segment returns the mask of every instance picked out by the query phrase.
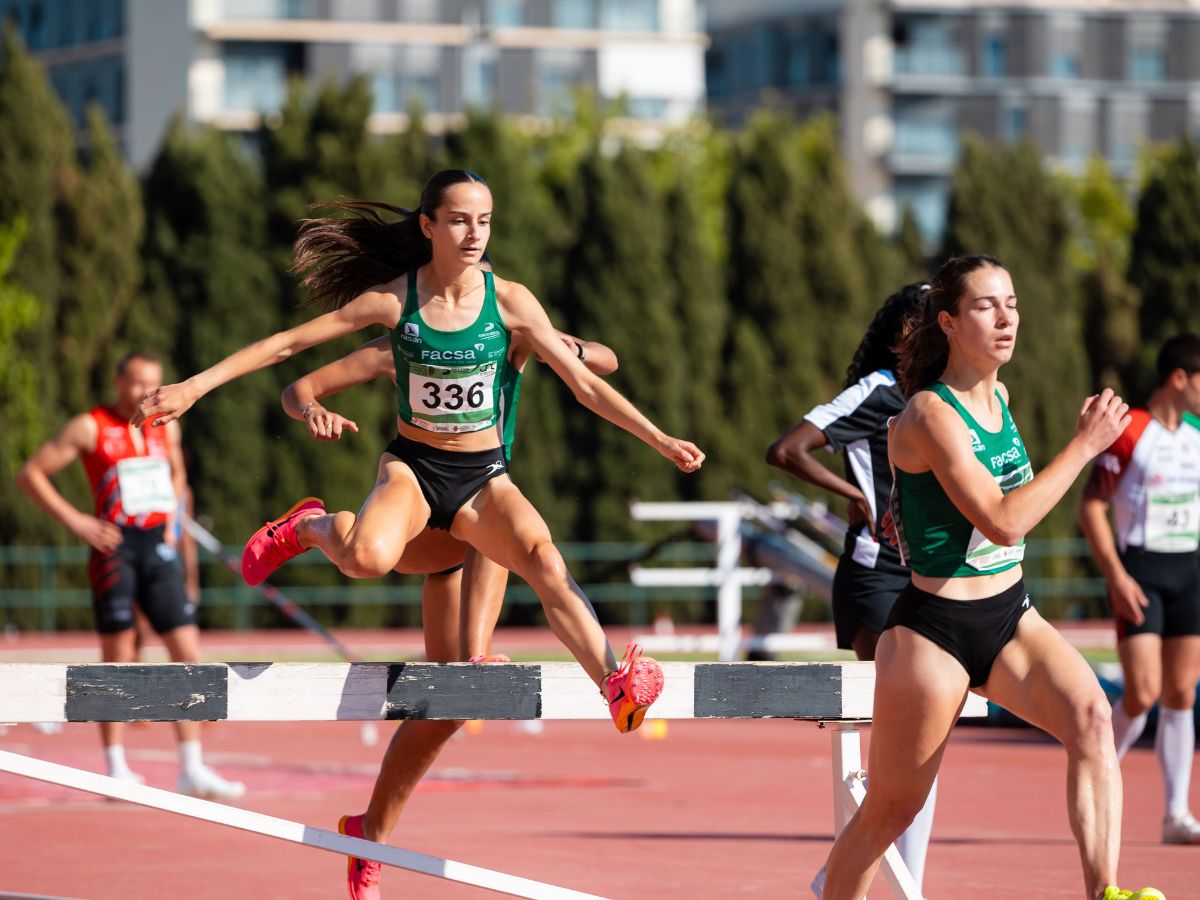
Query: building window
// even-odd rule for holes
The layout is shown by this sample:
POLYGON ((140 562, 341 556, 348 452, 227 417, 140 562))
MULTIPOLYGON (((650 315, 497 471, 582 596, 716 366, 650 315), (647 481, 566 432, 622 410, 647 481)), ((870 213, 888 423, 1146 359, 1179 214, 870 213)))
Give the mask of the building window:
POLYGON ((1147 132, 1148 107, 1143 98, 1128 97, 1113 100, 1110 105, 1107 117, 1107 155, 1115 162, 1127 163, 1133 161, 1136 157, 1138 142, 1147 132))
POLYGON ((239 43, 226 46, 224 53, 225 72, 224 103, 226 109, 240 112, 255 111, 263 114, 280 110, 286 98, 288 73, 288 50, 286 45, 239 43))
POLYGON ((1048 69, 1048 74, 1054 77, 1074 79, 1079 77, 1080 71, 1079 57, 1074 51, 1066 50, 1060 50, 1052 54, 1048 69))
POLYGON ((336 0, 332 11, 334 19, 348 21, 368 22, 379 21, 383 18, 380 0, 336 0))
POLYGON ((957 158, 959 149, 959 138, 953 115, 953 111, 949 104, 938 100, 920 100, 913 102, 896 103, 895 111, 895 131, 893 145, 893 152, 898 156, 918 157, 929 163, 939 165, 953 162, 957 158))
POLYGON ((933 246, 940 242, 944 232, 948 205, 948 193, 946 183, 942 179, 914 178, 897 179, 893 192, 895 207, 902 210, 905 206, 910 209, 927 246, 933 246))
POLYGON ((1004 77, 1007 73, 1007 43, 1003 34, 995 33, 990 33, 984 36, 981 51, 981 75, 985 77, 1004 77))
POLYGON ((47 34, 46 15, 43 3, 35 2, 29 5, 27 16, 26 39, 27 46, 32 50, 42 50, 47 48, 47 34))
POLYGON ((488 23, 494 26, 509 27, 518 27, 526 24, 526 13, 524 0, 489 0, 488 7, 488 23))
POLYGON ((401 0, 401 14, 403 21, 415 23, 435 23, 439 21, 438 12, 438 0, 401 0))
POLYGON ((113 90, 112 121, 114 125, 120 125, 124 123, 125 119, 126 102, 125 98, 126 82, 125 63, 123 57, 117 59, 113 75, 113 90))
POLYGON ((553 23, 555 27, 564 28, 591 29, 596 27, 596 0, 554 0, 553 15, 553 23))
POLYGON ((569 113, 573 106, 573 92, 585 84, 586 55, 583 51, 568 49, 542 49, 537 52, 536 62, 537 74, 537 114, 543 117, 569 113))
POLYGON ((465 107, 488 108, 494 105, 496 90, 496 51, 493 46, 482 44, 473 44, 462 48, 462 100, 465 107))
POLYGON ((665 120, 671 102, 667 98, 644 97, 634 97, 627 100, 627 115, 632 119, 665 120))
POLYGON ((1163 53, 1160 47, 1134 47, 1130 54, 1129 69, 1129 76, 1132 81, 1162 81, 1165 76, 1165 65, 1163 53))
POLYGON ((897 17, 893 33, 893 41, 895 46, 894 65, 896 74, 925 75, 966 75, 965 57, 959 44, 957 22, 946 17, 920 16, 897 17))
POLYGON ((1009 103, 1003 107, 1001 113, 1000 134, 1003 139, 1010 142, 1021 141, 1028 133, 1028 116, 1026 106, 1016 103, 1009 103))
POLYGON ((1052 77, 1067 79, 1074 79, 1080 77, 1083 33, 1083 20, 1078 14, 1050 14, 1047 20, 1049 28, 1048 43, 1047 73, 1052 77))
POLYGON ((657 31, 659 27, 659 0, 601 0, 600 25, 602 29, 625 31, 657 31))
POLYGON ((314 17, 314 0, 224 0, 223 13, 226 18, 237 19, 310 19, 314 17))
POLYGON ((1076 162, 1083 161, 1095 148, 1096 129, 1094 104, 1089 101, 1064 103, 1060 111, 1060 154, 1063 159, 1076 162))

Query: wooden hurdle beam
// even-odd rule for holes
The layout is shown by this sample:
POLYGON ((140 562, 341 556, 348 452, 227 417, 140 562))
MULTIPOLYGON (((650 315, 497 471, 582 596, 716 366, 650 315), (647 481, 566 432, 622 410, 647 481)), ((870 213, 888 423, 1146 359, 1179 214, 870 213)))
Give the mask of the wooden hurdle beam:
MULTIPOLYGON (((0 723, 134 721, 350 721, 422 719, 457 720, 553 720, 608 719, 609 713, 594 684, 577 664, 265 663, 76 664, 0 663, 0 723)), ((819 721, 860 720, 871 718, 875 667, 869 662, 824 663, 664 663, 665 689, 648 714, 650 718, 681 719, 726 718, 786 718, 819 721)), ((986 703, 975 697, 963 715, 986 715, 986 703)))
MULTIPOLYGON (((0 663, 0 723, 135 721, 292 721, 608 719, 608 710, 590 679, 576 664, 365 663, 87 664, 0 663)), ((831 725, 835 835, 843 828, 865 797, 859 732, 872 716, 875 669, 870 662, 803 663, 664 663, 665 688, 648 717, 668 719, 722 719, 787 718, 831 725)), ((119 794, 100 776, 56 766, 48 780, 192 816, 157 795, 177 796, 139 786, 122 786, 119 794), (70 782, 59 768, 82 777, 70 782)), ((880 869, 896 897, 919 900, 919 892, 894 847, 889 850, 880 869)), ((42 778, 50 764, 2 753, 0 769, 42 778)), ((961 715, 986 716, 986 700, 971 694, 961 715)), ((368 854, 360 847, 353 854, 419 871, 428 869, 368 854)), ((346 852, 343 835, 311 845, 346 852)), ((246 828, 278 838, 281 826, 246 828)), ((244 827, 214 814, 197 817, 244 827)), ((388 854, 396 849, 359 841, 388 854)), ((320 831, 288 822, 308 834, 320 831)))

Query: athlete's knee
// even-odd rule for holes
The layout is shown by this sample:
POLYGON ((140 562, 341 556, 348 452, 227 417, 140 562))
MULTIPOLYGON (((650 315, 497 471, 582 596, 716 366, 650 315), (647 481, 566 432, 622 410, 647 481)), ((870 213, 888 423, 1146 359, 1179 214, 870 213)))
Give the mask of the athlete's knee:
POLYGON ((1172 709, 1190 709, 1194 707, 1196 698, 1196 685, 1194 679, 1184 679, 1170 678, 1165 681, 1161 695, 1162 706, 1172 709))
POLYGON ((1112 708, 1104 694, 1098 689, 1094 691, 1089 691, 1074 703, 1072 710, 1073 727, 1065 743, 1069 751, 1085 757, 1100 755, 1112 749, 1114 745, 1112 726, 1112 708))
POLYGON ((1158 700, 1163 691, 1161 683, 1156 680, 1145 678, 1131 680, 1126 684, 1124 700, 1126 711, 1135 716, 1147 712, 1158 700))
POLYGON ((535 543, 528 551, 525 563, 527 571, 523 576, 527 581, 540 586, 550 586, 565 581, 568 572, 561 554, 551 541, 547 539, 535 543))
POLYGON ((878 796, 881 792, 877 790, 875 800, 871 800, 871 791, 868 789, 867 798, 862 807, 864 822, 879 834, 887 843, 891 843, 906 830, 924 806, 925 797, 911 791, 890 794, 886 798, 878 796))
POLYGON ((338 562, 338 567, 341 572, 349 577, 358 578, 375 578, 382 577, 393 569, 398 558, 394 548, 389 548, 384 541, 372 539, 350 541, 338 562))

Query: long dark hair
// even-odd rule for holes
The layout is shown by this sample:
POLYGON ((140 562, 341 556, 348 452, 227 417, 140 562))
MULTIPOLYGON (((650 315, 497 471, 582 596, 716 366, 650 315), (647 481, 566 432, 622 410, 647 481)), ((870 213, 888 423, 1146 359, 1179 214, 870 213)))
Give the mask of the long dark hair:
POLYGON ((314 305, 326 310, 338 309, 372 286, 388 282, 429 262, 432 255, 431 243, 420 228, 420 212, 434 219, 449 187, 466 182, 488 184, 482 177, 467 169, 448 169, 437 172, 423 187, 418 209, 408 209, 377 201, 349 200, 314 204, 313 209, 330 210, 332 215, 302 220, 299 235, 294 245, 292 270, 309 293, 303 305, 314 305))
POLYGON ((1004 265, 996 258, 985 255, 953 257, 945 262, 930 281, 930 289, 925 292, 923 300, 905 322, 902 335, 895 348, 898 359, 898 376, 903 393, 909 397, 934 382, 946 368, 949 355, 949 342, 938 321, 939 312, 944 311, 956 316, 961 297, 965 289, 965 281, 974 272, 987 267, 1003 269, 1004 265))
POLYGON ((848 388, 870 373, 881 369, 895 371, 898 364, 895 347, 901 335, 905 321, 920 305, 930 286, 927 282, 917 282, 905 286, 887 298, 876 313, 858 347, 847 370, 843 387, 848 388))

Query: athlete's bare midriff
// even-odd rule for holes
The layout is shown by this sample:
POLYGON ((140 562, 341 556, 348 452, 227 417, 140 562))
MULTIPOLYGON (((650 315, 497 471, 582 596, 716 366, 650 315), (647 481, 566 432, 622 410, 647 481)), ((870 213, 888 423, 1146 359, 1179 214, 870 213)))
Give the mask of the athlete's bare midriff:
POLYGON ((994 574, 969 577, 932 577, 912 573, 912 584, 918 589, 947 599, 967 601, 985 599, 998 595, 1016 583, 1023 575, 1022 565, 1018 565, 994 574))
POLYGON ((397 416, 397 429, 401 437, 449 452, 468 452, 481 451, 499 448, 502 443, 500 425, 496 424, 476 432, 448 434, 432 432, 406 423, 397 416))

